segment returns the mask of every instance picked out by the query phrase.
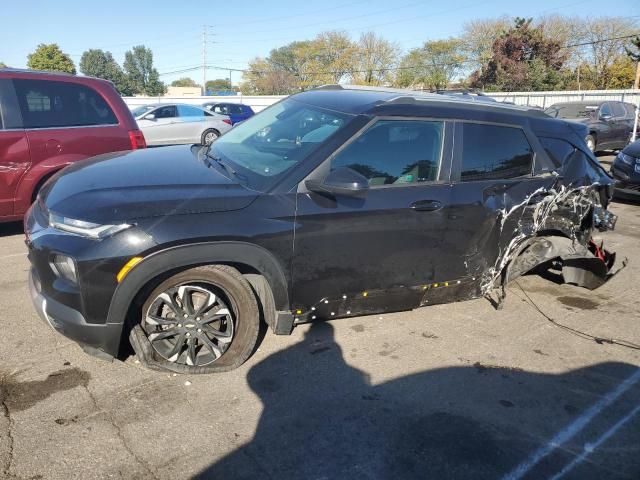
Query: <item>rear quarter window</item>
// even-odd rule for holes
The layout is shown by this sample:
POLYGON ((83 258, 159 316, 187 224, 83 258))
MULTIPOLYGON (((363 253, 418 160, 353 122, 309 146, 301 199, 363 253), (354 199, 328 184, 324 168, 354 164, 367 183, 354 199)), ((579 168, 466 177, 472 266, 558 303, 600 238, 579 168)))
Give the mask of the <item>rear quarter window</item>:
POLYGON ((23 119, 24 128, 79 127, 83 126, 112 125, 117 124, 118 120, 113 111, 101 95, 93 89, 84 85, 74 83, 43 80, 19 79, 13 79, 14 85, 23 119))
POLYGON ((518 178, 532 175, 533 151, 523 130, 519 128, 483 124, 463 123, 463 149, 460 176, 461 181, 471 181, 518 178))

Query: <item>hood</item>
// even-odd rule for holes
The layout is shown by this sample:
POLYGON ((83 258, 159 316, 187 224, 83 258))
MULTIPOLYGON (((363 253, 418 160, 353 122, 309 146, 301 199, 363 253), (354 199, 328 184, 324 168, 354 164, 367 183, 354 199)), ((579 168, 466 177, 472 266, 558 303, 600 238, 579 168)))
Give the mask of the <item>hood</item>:
POLYGON ((631 143, 625 147, 622 151, 623 153, 636 158, 640 158, 640 140, 636 140, 635 142, 631 143))
POLYGON ((47 208, 51 211, 64 216, 97 223, 103 223, 166 215, 237 210, 246 207, 256 198, 257 194, 225 176, 215 167, 209 166, 202 160, 202 147, 182 145, 173 147, 154 148, 108 154, 76 163, 65 169, 44 186, 40 195, 47 208))
POLYGON ((577 124, 581 125, 585 125, 591 122, 593 120, 589 117, 580 117, 576 118, 563 118, 561 119, 569 123, 577 124))

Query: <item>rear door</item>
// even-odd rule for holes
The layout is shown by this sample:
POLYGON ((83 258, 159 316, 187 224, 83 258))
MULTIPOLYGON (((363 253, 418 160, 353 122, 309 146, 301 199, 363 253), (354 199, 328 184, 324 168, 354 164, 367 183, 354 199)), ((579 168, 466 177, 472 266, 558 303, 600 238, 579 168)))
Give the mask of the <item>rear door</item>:
POLYGON ((624 147, 629 142, 632 126, 630 123, 627 112, 622 102, 609 102, 610 104, 613 116, 613 123, 612 127, 613 131, 613 137, 612 141, 614 142, 613 146, 620 148, 624 147))
POLYGON ((202 140, 202 135, 206 127, 205 120, 208 118, 212 118, 211 114, 197 107, 186 105, 177 105, 178 115, 178 122, 176 126, 176 135, 179 139, 179 143, 200 143, 202 140))
POLYGON ((15 97, 11 80, 7 79, 0 79, 0 219, 14 214, 14 203, 17 187, 21 179, 28 169, 31 162, 28 140, 26 133, 22 127, 19 108, 15 97))
POLYGON ((400 310, 416 307, 420 302, 428 285, 449 277, 449 262, 456 262, 456 252, 446 234, 451 191, 448 181, 450 167, 452 131, 444 121, 397 117, 374 120, 310 175, 315 178, 339 167, 349 167, 369 179, 370 188, 364 198, 328 197, 307 190, 301 182, 297 202, 295 253, 292 269, 294 304, 302 310, 328 318, 367 312, 400 310))
POLYGON ((534 194, 539 188, 551 185, 555 178, 549 174, 551 164, 543 167, 542 156, 538 167, 534 170, 534 144, 537 150, 542 150, 536 138, 519 126, 473 122, 456 122, 455 142, 457 146, 454 158, 453 181, 448 235, 453 243, 457 239, 467 239, 460 244, 462 261, 453 263, 451 275, 457 278, 470 279, 480 288, 487 285, 495 275, 499 274, 503 266, 500 262, 514 239, 519 235, 527 232, 535 205, 543 199, 543 195, 534 194))

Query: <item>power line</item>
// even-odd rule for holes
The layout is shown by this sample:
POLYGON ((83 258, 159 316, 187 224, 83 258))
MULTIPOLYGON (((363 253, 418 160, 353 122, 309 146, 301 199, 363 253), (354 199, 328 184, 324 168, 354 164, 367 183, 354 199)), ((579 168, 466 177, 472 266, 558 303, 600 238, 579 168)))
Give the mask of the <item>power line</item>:
MULTIPOLYGON (((306 71, 301 73, 304 75, 334 75, 342 73, 346 74, 365 73, 374 72, 381 73, 391 71, 411 70, 429 67, 439 67, 456 66, 471 63, 477 63, 473 60, 461 60, 457 62, 449 62, 431 63, 407 66, 398 66, 357 70, 350 69, 327 71, 306 71)), ((206 69, 225 70, 246 73, 260 74, 286 70, 283 68, 276 68, 267 70, 245 69, 241 69, 215 65, 205 65, 206 69)), ((582 46, 636 37, 640 32, 634 34, 597 40, 562 46, 562 49, 572 48, 582 46)), ((167 75, 190 72, 202 67, 195 66, 179 70, 161 73, 160 75, 167 75)), ((300 76, 294 73, 293 76, 300 76)))

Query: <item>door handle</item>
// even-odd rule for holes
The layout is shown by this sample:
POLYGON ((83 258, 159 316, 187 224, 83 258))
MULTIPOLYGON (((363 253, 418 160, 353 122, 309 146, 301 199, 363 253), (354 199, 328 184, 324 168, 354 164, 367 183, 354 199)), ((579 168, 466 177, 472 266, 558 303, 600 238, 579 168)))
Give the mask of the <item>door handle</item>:
POLYGON ((438 210, 442 208, 442 203, 436 200, 424 200, 420 201, 417 201, 411 204, 410 208, 415 211, 434 211, 438 210))

